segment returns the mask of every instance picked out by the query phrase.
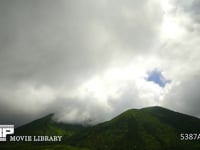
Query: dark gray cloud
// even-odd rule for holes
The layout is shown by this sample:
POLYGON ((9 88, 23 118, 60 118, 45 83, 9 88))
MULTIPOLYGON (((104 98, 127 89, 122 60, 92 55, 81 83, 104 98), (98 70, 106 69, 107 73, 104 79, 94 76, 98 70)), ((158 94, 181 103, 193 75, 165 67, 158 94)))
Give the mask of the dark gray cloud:
POLYGON ((173 87, 172 92, 167 95, 166 100, 165 100, 163 105, 171 108, 177 111, 179 111, 199 117, 200 117, 199 106, 200 106, 200 102, 199 98, 200 96, 198 88, 200 83, 200 79, 199 76, 194 76, 194 77, 177 85, 173 87))

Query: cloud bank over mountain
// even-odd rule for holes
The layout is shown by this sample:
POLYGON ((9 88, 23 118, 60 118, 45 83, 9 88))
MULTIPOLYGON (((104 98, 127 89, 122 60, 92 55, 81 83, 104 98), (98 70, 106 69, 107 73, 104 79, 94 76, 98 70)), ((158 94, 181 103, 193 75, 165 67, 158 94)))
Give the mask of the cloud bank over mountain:
POLYGON ((200 41, 199 34, 200 30, 199 17, 199 9, 200 3, 196 0, 191 1, 155 0, 151 1, 145 0, 121 0, 117 1, 109 0, 98 0, 94 1, 90 0, 83 1, 79 0, 61 0, 55 1, 51 0, 45 1, 34 0, 5 1, 0 1, 0 18, 1 20, 0 31, 0 117, 1 123, 14 123, 18 125, 29 121, 37 117, 54 112, 56 113, 56 120, 67 122, 88 122, 93 124, 107 120, 129 108, 139 108, 154 105, 158 105, 200 117, 200 112, 199 107, 200 105, 198 88, 200 79, 200 54, 199 45, 200 41), (158 76, 148 81, 149 73, 156 70, 159 71, 158 76), (160 86, 156 80, 160 77, 160 83, 166 82, 165 86, 160 86))

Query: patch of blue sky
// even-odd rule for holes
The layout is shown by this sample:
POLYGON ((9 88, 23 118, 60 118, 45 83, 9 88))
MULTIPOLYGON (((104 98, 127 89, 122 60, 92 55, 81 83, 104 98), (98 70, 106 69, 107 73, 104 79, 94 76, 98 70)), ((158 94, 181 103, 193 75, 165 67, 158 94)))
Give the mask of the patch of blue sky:
POLYGON ((166 79, 162 74, 162 72, 156 69, 153 70, 149 72, 148 73, 148 77, 146 79, 147 81, 154 82, 154 83, 159 85, 159 86, 163 88, 163 86, 164 88, 166 84, 171 82, 171 81, 166 79))

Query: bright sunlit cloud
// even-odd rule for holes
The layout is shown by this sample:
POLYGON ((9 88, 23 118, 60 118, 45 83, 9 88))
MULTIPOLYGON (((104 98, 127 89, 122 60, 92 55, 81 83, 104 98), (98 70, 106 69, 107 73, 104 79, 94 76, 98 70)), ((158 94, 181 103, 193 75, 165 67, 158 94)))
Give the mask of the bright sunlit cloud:
POLYGON ((171 9, 172 11, 173 6, 169 3, 169 0, 161 0, 161 2, 163 9, 164 13, 168 13, 171 9))
POLYGON ((163 37, 167 39, 176 39, 181 37, 184 33, 184 29, 182 25, 181 24, 180 18, 181 19, 179 15, 177 6, 171 5, 172 1, 168 0, 161 0, 161 2, 163 9, 163 21, 161 29, 162 31, 163 37))

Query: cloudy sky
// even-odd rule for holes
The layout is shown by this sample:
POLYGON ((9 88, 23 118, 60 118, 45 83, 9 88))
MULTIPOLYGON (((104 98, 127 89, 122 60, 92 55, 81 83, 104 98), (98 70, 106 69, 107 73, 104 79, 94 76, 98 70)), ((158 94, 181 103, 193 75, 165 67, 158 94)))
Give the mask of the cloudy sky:
POLYGON ((200 117, 200 94, 199 90, 200 80, 200 10, 200 1, 196 0, 103 0, 42 0, 0 0, 0 7, 0 123, 6 123, 20 125, 50 113, 55 113, 55 120, 65 122, 85 122, 93 124, 107 120, 130 108, 139 108, 157 105, 165 107, 177 111, 200 117))

